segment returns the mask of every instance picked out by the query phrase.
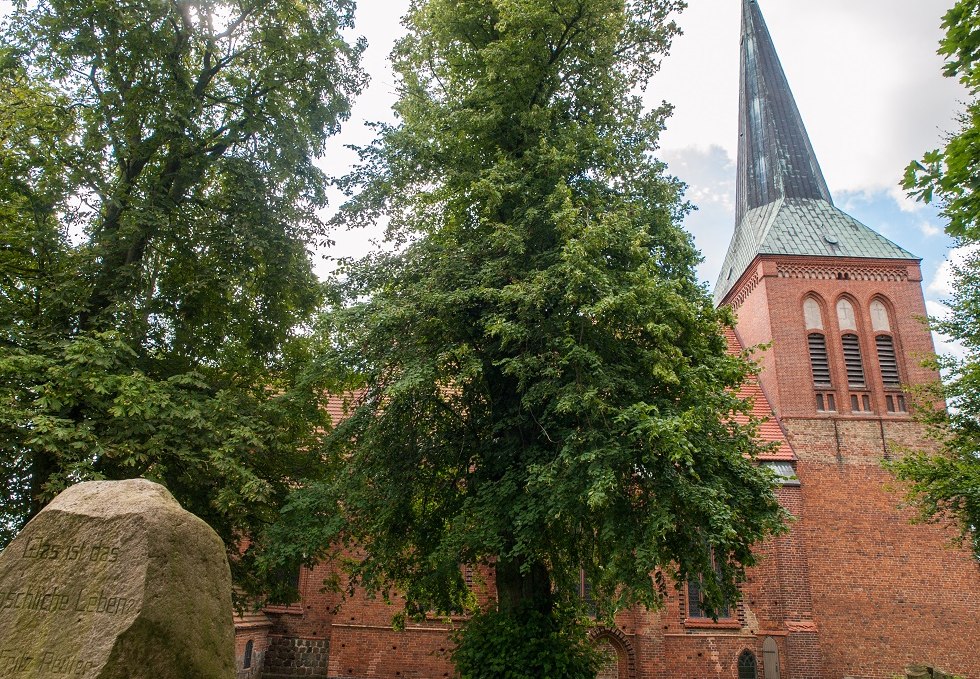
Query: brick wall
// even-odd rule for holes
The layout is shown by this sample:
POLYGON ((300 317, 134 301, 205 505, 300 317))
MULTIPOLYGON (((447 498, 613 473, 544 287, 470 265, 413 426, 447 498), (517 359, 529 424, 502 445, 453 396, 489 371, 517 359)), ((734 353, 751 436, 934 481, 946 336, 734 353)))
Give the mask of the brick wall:
MULTIPOLYGON (((801 523, 810 564, 814 614, 819 626, 826 676, 885 679, 901 673, 903 668, 915 662, 925 662, 970 677, 980 677, 980 567, 965 550, 950 546, 950 533, 937 526, 910 524, 911 514, 898 508, 902 497, 892 477, 882 467, 881 422, 864 420, 836 422, 839 436, 829 435, 835 423, 824 420, 791 419, 784 421, 801 459, 797 467, 808 509, 801 523)), ((922 445, 921 430, 914 422, 891 422, 885 428, 886 443, 914 446, 922 445)))
POLYGON ((268 634, 271 624, 268 618, 262 613, 250 613, 235 617, 235 643, 236 679, 261 679, 265 657, 269 644, 268 634))
POLYGON ((877 264, 873 261, 824 258, 761 257, 754 266, 759 282, 736 310, 738 334, 746 346, 772 343, 762 360, 763 371, 761 379, 776 413, 782 417, 806 417, 815 415, 814 392, 803 312, 803 300, 810 295, 820 302, 838 412, 849 413, 849 395, 836 304, 843 296, 851 300, 857 313, 858 334, 868 380, 868 392, 875 415, 886 415, 885 398, 890 393, 884 389, 878 374, 876 349, 869 311, 870 303, 877 298, 884 301, 889 311, 902 380, 911 384, 924 384, 938 379, 936 373, 921 366, 921 359, 934 354, 932 339, 920 320, 926 316, 919 266, 913 262, 877 262, 882 268, 881 280, 874 280, 867 272, 877 264), (807 271, 787 273, 785 269, 805 264, 807 271))

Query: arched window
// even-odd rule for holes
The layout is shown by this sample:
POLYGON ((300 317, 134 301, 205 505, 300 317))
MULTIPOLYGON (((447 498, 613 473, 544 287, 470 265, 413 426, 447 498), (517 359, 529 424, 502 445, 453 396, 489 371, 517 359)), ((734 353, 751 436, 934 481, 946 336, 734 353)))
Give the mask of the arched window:
POLYGON ((744 650, 738 659, 738 679, 758 679, 757 670, 757 663, 755 655, 750 650, 744 650))
POLYGON ((715 608, 716 609, 709 613, 703 592, 706 577, 714 577, 719 580, 722 578, 721 566, 716 559, 712 549, 711 558, 714 572, 695 579, 689 579, 687 585, 687 600, 688 606, 687 615, 689 619, 709 619, 713 616, 717 619, 726 619, 732 617, 732 611, 727 602, 723 605, 715 608))
POLYGON ((856 313, 852 302, 844 297, 838 301, 836 306, 839 328, 842 333, 841 337, 849 389, 866 389, 866 382, 863 361, 859 338, 857 334, 858 328, 856 313))
POLYGON ((869 310, 875 335, 875 340, 883 386, 887 389, 901 389, 901 382, 895 345, 888 308, 882 300, 877 299, 871 302, 869 310))
MULTIPOLYGON (((869 311, 875 336, 875 342, 879 368, 883 387, 887 390, 897 391, 901 389, 901 377, 897 352, 888 308, 882 300, 877 299, 870 302, 869 311)), ((886 406, 889 413, 906 413, 906 402, 904 394, 886 394, 886 406)))
POLYGON ((254 647, 254 643, 252 640, 248 640, 245 646, 243 662, 243 669, 247 669, 251 668, 252 664, 252 659, 254 647))
POLYGON ((816 396, 816 407, 818 412, 836 412, 835 394, 820 391, 832 389, 831 373, 828 356, 822 305, 818 299, 812 296, 804 298, 803 307, 803 315, 807 333, 807 341, 814 387, 818 392, 816 396))

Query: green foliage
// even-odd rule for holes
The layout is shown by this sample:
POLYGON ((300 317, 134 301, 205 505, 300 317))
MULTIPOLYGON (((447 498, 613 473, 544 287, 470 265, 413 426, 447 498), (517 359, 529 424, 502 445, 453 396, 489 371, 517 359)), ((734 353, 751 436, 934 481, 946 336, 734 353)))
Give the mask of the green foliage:
POLYGON ((980 89, 980 73, 976 65, 980 41, 980 1, 960 0, 944 17, 943 26, 947 33, 938 50, 946 59, 945 75, 958 78, 974 97, 961 117, 961 129, 949 138, 944 149, 928 152, 921 162, 913 162, 907 169, 903 187, 924 202, 938 202, 948 223, 946 230, 967 254, 965 261, 953 271, 954 294, 949 302, 951 312, 946 319, 932 322, 934 328, 960 342, 967 352, 965 358, 944 357, 938 364, 948 376, 944 385, 937 385, 934 396, 947 399, 951 406, 949 412, 926 410, 920 415, 931 427, 940 447, 938 454, 914 453, 893 466, 898 478, 910 482, 909 498, 923 520, 953 524, 964 539, 972 542, 973 551, 980 559, 980 249, 980 199, 977 192, 980 179, 980 102, 975 98, 980 89))
POLYGON ((587 637, 585 626, 564 613, 551 617, 532 610, 518 613, 503 613, 495 611, 483 611, 467 621, 465 628, 456 630, 453 637, 455 643, 452 658, 461 679, 594 679, 604 659, 587 637))
POLYGON ((715 604, 737 599, 737 582, 753 559, 752 545, 783 526, 770 475, 751 460, 760 449, 754 429, 734 422, 748 407, 735 392, 752 367, 741 357, 728 355, 723 331, 731 318, 715 309, 693 271, 699 255, 678 222, 685 211, 680 186, 652 156, 668 107, 645 113, 635 90, 646 84, 677 30, 668 18, 682 3, 611 0, 419 0, 405 18, 408 34, 393 51, 400 92, 398 126, 381 126, 376 144, 361 150, 363 164, 346 182, 354 196, 337 220, 350 227, 389 218, 389 235, 401 250, 348 264, 345 275, 346 306, 332 315, 338 361, 350 371, 351 415, 329 439, 336 476, 298 490, 285 516, 298 526, 275 534, 295 537, 291 551, 315 558, 344 554, 337 544, 357 550, 351 581, 386 594, 392 586, 404 595, 409 615, 458 611, 468 603, 459 563, 493 564, 502 613, 533 610, 548 618, 557 607, 579 607, 578 584, 583 568, 603 616, 636 602, 658 607, 670 582, 712 573, 713 552, 723 577, 706 576, 706 593, 715 604))
MULTIPOLYGON (((358 65, 363 44, 347 44, 340 33, 351 26, 354 6, 349 0, 140 1, 126 2, 44 0, 17 3, 0 50, 0 395, 0 476, 8 493, 0 509, 0 544, 60 489, 82 479, 145 476, 165 483, 182 503, 214 526, 236 556, 238 539, 274 518, 292 479, 317 474, 316 446, 327 424, 321 405, 327 388, 317 346, 304 332, 324 298, 306 250, 326 232, 316 212, 325 205, 326 178, 312 162, 338 127, 365 79, 358 65)), ((241 580, 252 557, 248 553, 234 564, 241 580)))

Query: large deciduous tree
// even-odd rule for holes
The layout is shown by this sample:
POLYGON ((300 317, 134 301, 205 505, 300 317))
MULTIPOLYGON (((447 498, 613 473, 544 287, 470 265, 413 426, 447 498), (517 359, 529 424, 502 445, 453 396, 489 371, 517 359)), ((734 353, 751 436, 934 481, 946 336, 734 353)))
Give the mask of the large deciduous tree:
POLYGON ((326 178, 312 161, 343 120, 365 79, 358 65, 363 45, 343 38, 353 21, 352 0, 140 0, 122 3, 97 0, 20 1, 3 29, 0 57, 0 453, 0 474, 6 490, 0 513, 0 544, 62 487, 77 480, 145 476, 164 482, 184 505, 208 521, 235 550, 236 539, 273 517, 293 478, 314 474, 323 390, 303 328, 321 302, 322 288, 312 271, 309 249, 325 232, 317 212, 325 205, 326 178))
POLYGON ((926 153, 922 160, 911 163, 906 170, 904 187, 924 202, 936 202, 949 223, 946 229, 966 255, 953 272, 953 295, 949 302, 952 311, 943 319, 933 321, 935 328, 960 342, 966 353, 965 358, 943 357, 940 362, 948 377, 940 388, 940 396, 945 396, 953 407, 947 412, 926 411, 922 415, 931 426, 941 446, 937 454, 923 453, 909 455, 895 465, 898 477, 911 483, 909 497, 925 520, 955 524, 964 539, 970 541, 975 555, 980 559, 980 191, 980 88, 980 0, 960 0, 948 11, 942 23, 946 33, 938 51, 946 58, 945 76, 958 78, 974 98, 961 116, 961 129, 947 139, 946 147, 926 153))
POLYGON ((733 599, 754 545, 783 524, 769 474, 752 462, 760 446, 752 428, 734 423, 747 406, 736 393, 751 368, 743 358, 726 354, 726 312, 716 310, 694 274, 699 255, 678 223, 685 212, 680 185, 653 156, 668 106, 645 113, 637 92, 655 72, 676 30, 669 16, 683 4, 669 0, 416 0, 404 20, 408 31, 392 53, 399 86, 398 125, 380 127, 376 144, 361 150, 363 163, 347 180, 354 196, 337 219, 349 227, 386 220, 399 251, 352 263, 345 272, 348 306, 331 317, 339 359, 351 373, 351 414, 331 436, 336 476, 297 491, 276 537, 293 536, 293 555, 316 559, 348 546, 361 558, 349 568, 354 582, 374 591, 393 586, 406 597, 408 614, 457 611, 467 599, 460 563, 492 565, 498 606, 467 626, 455 659, 464 677, 509 676, 588 676, 591 659, 564 621, 564 611, 576 609, 582 571, 603 614, 637 603, 657 607, 670 583, 703 576, 710 604, 733 599))

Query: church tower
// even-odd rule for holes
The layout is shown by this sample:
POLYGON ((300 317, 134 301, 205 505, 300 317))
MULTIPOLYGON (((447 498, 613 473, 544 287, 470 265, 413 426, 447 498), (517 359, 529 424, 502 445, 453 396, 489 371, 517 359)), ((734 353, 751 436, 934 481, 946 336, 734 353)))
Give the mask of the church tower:
POLYGON ((926 316, 919 259, 835 206, 756 0, 742 0, 741 74, 736 229, 715 290, 716 304, 731 306, 737 318, 736 333, 744 346, 769 345, 761 357, 763 389, 798 459, 796 469, 802 492, 802 509, 794 532, 801 531, 807 557, 814 621, 822 656, 821 677, 888 677, 899 672, 905 663, 923 662, 968 676, 980 676, 980 615, 980 569, 965 551, 949 548, 949 535, 935 526, 910 526, 908 514, 897 509, 902 495, 885 489, 892 479, 881 463, 905 448, 928 448, 923 427, 910 416, 910 387, 932 382, 939 377, 920 363, 934 352, 931 336, 921 320, 926 316))
POLYGON ((763 381, 776 412, 783 418, 812 417, 819 413, 900 420, 908 416, 908 398, 901 385, 933 381, 935 374, 920 367, 921 358, 933 354, 932 342, 920 319, 926 316, 918 258, 835 207, 756 0, 743 0, 736 230, 715 290, 716 303, 730 305, 738 314, 740 338, 750 345, 773 342, 764 359, 763 381))

